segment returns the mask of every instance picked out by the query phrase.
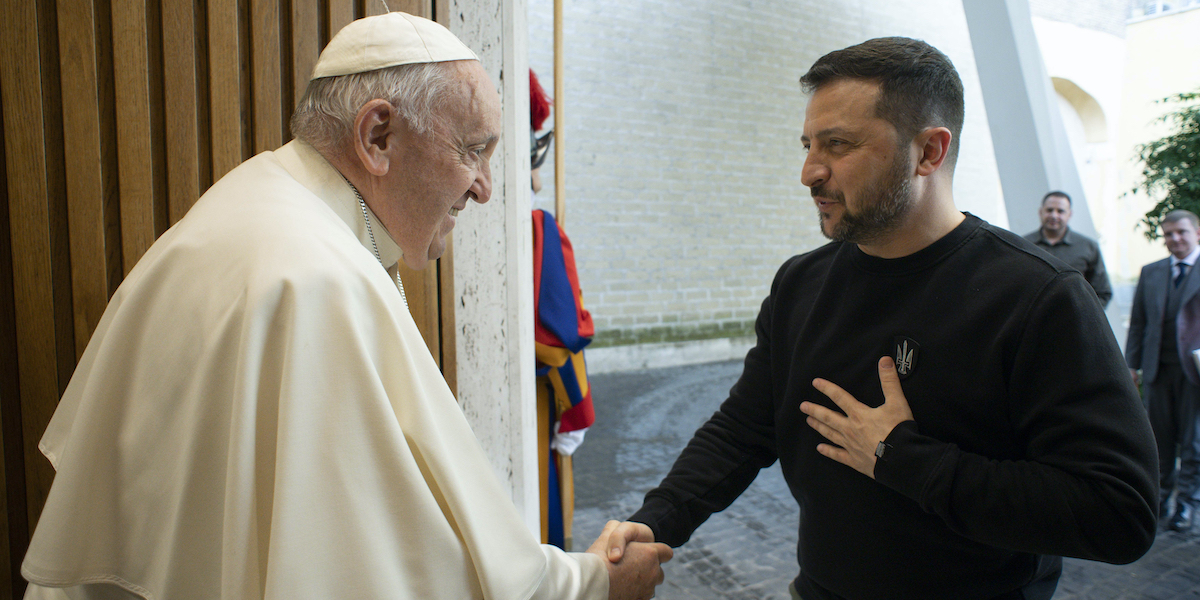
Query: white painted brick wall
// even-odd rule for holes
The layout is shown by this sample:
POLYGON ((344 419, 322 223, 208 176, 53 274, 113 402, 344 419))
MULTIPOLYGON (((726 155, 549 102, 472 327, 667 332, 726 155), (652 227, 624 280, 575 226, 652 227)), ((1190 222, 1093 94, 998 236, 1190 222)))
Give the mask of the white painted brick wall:
POLYGON ((1130 4, 1137 0, 1030 0, 1030 9, 1033 16, 1077 25, 1083 28, 1108 33, 1121 38, 1125 38, 1125 24, 1129 11, 1130 4))
MULTIPOLYGON (((799 183, 804 102, 797 81, 811 63, 825 53, 877 36, 903 35, 925 39, 952 57, 966 83, 968 116, 955 188, 959 207, 1005 226, 999 185, 963 11, 959 0, 863 0, 838 2, 734 0, 565 0, 566 229, 574 245, 584 297, 597 325, 596 346, 752 334, 752 323, 777 269, 786 258, 824 244, 808 190, 799 183)), ((548 92, 553 90, 552 0, 529 0, 530 63, 548 92)), ((542 169, 543 191, 534 199, 534 207, 553 208, 553 153, 542 169)))

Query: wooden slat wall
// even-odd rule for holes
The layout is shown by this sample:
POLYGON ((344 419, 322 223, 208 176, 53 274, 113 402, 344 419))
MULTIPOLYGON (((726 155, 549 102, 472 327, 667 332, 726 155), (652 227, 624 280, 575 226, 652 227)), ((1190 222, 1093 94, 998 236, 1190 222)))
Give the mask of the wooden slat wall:
MULTIPOLYGON (((44 459, 38 464, 36 445, 27 443, 43 430, 61 391, 62 365, 74 362, 73 318, 70 300, 71 278, 64 276, 62 244, 66 227, 60 209, 65 198, 62 133, 55 107, 61 107, 55 9, 50 4, 26 2, 5 2, 0 7, 7 34, 0 37, 3 58, 0 62, 0 94, 3 98, 8 222, 11 257, 11 297, 0 299, 12 307, 12 337, 3 340, 7 353, 16 357, 16 394, 1 397, 0 416, 4 421, 7 522, 11 560, 15 562, 21 556, 53 476, 44 459), (22 442, 15 449, 13 435, 22 442), (22 479, 15 476, 18 469, 25 473, 22 479), (23 511, 17 512, 17 495, 23 511)), ((22 588, 18 571, 8 569, 9 584, 14 591, 22 588)))
MULTIPOLYGON (((274 149, 290 139, 288 122, 320 51, 333 33, 355 18, 385 12, 381 0, 0 0, 0 19, 6 26, 0 41, 0 369, 0 478, 0 566, 0 600, 22 597, 25 586, 18 569, 55 474, 36 446, 112 293, 156 238, 182 217, 211 183, 255 153, 274 149)), ((446 266, 402 272, 415 319, 454 388, 452 271, 447 261, 446 266)), ((390 8, 434 18, 434 0, 388 0, 390 8)))
MULTIPOLYGON (((15 345, 7 342, 16 339, 12 278, 13 267, 12 263, 8 192, 7 186, 0 186, 0 343, 0 432, 0 451, 3 455, 0 465, 0 481, 6 482, 4 492, 0 494, 0 595, 9 594, 14 580, 19 578, 19 573, 9 566, 16 566, 11 556, 27 543, 27 533, 21 525, 25 523, 25 519, 9 520, 9 512, 24 514, 24 472, 23 468, 19 409, 8 408, 12 406, 19 407, 18 369, 15 345), (14 457, 13 465, 7 462, 8 457, 14 457)), ((4 145, 0 143, 0 181, 7 181, 7 164, 4 145)), ((3 118, 0 118, 0 138, 4 137, 3 118)), ((3 115, 3 100, 0 94, 0 115, 3 115)))
POLYGON ((115 89, 116 139, 119 178, 118 182, 122 271, 127 273, 167 225, 167 185, 165 151, 166 130, 164 125, 163 78, 150 75, 162 73, 163 53, 162 49, 164 22, 158 9, 159 3, 136 0, 112 0, 113 61, 122 68, 114 70, 115 89), (131 65, 144 65, 144 68, 127 68, 131 65))
POLYGON ((253 71, 256 75, 253 82, 253 154, 278 148, 288 136, 287 127, 283 120, 283 114, 290 114, 290 109, 285 107, 285 98, 288 105, 293 107, 292 94, 283 94, 285 84, 290 89, 292 85, 292 69, 283 70, 281 63, 290 62, 291 48, 285 48, 282 42, 282 8, 277 0, 251 0, 251 51, 253 71), (283 79, 286 71, 288 80, 283 79))
POLYGON ((77 0, 70 2, 60 2, 57 8, 62 94, 71 110, 62 110, 63 126, 71 141, 71 151, 65 153, 67 196, 70 200, 68 213, 76 360, 81 356, 89 337, 99 320, 109 296, 110 283, 121 281, 122 271, 116 191, 115 123, 111 36, 110 8, 106 0, 77 0))
POLYGON ((243 86, 248 69, 243 69, 245 34, 243 27, 246 0, 209 0, 207 4, 209 95, 209 103, 212 152, 212 167, 211 180, 215 181, 242 162, 247 156, 247 145, 248 130, 244 110, 246 91, 243 86))

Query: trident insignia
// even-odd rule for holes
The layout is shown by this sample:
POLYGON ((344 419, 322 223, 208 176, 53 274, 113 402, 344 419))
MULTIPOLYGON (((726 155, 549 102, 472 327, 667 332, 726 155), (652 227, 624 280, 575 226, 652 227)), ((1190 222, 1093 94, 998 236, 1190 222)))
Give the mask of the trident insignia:
POLYGON ((901 380, 906 379, 912 373, 915 368, 920 346, 914 339, 903 336, 897 336, 894 340, 895 353, 894 354, 894 359, 898 375, 901 380))

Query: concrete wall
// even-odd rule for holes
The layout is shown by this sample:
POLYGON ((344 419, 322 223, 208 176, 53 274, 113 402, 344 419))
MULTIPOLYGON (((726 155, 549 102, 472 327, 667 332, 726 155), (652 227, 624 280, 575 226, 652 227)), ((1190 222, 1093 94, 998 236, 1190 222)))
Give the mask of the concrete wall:
POLYGON ((1034 16, 1042 19, 1072 24, 1080 28, 1096 32, 1100 32, 1122 38, 1124 37, 1126 18, 1131 0, 1029 0, 1030 10, 1034 16))
POLYGON ((1111 13, 1121 24, 1121 35, 1090 28, 1097 23, 1107 23, 1112 20, 1101 19, 1096 5, 1092 2, 1076 1, 1070 5, 1079 5, 1077 11, 1051 12, 1057 17, 1079 14, 1078 22, 1067 22, 1034 15, 1033 24, 1047 74, 1051 78, 1083 188, 1083 198, 1075 198, 1076 203, 1087 202, 1096 239, 1100 244, 1111 278, 1117 281, 1136 279, 1137 272, 1129 272, 1127 242, 1132 224, 1120 208, 1122 189, 1118 182, 1119 163, 1127 159, 1116 155, 1117 139, 1121 114, 1122 78, 1114 75, 1125 72, 1126 42, 1123 36, 1125 11, 1119 7, 1110 7, 1111 13))
MULTIPOLYGON (((1162 137, 1168 133, 1169 129, 1153 121, 1173 107, 1155 102, 1172 94, 1200 89, 1200 35, 1200 6, 1176 13, 1130 22, 1126 30, 1127 53, 1122 101, 1122 114, 1118 136, 1118 185, 1122 191, 1132 189, 1141 174, 1138 165, 1132 161, 1136 145, 1162 137)), ((1132 227, 1156 202, 1140 194, 1123 197, 1119 208, 1123 219, 1129 223, 1131 228, 1127 238, 1129 267, 1135 276, 1146 263, 1166 257, 1167 253, 1161 240, 1152 243, 1145 240, 1141 226, 1134 232, 1132 227)))
MULTIPOLYGON (((804 0, 776 3, 700 0, 680 4, 647 0, 571 0, 565 3, 566 230, 574 243, 585 300, 597 323, 595 347, 751 334, 752 322, 781 261, 824 243, 808 190, 799 183, 802 149, 799 141, 806 98, 799 92, 797 80, 815 59, 830 51, 883 35, 923 37, 953 59, 967 87, 967 119, 955 185, 958 206, 1000 225, 1007 225, 965 17, 959 0, 861 0, 832 3, 804 0)), ((547 89, 552 89, 552 1, 529 0, 529 61, 547 89)), ((546 189, 534 199, 535 206, 553 207, 552 159, 543 168, 546 189)))
POLYGON ((1161 241, 1148 242, 1138 221, 1155 203, 1142 195, 1128 194, 1140 175, 1134 158, 1136 145, 1165 135, 1168 130, 1152 122, 1169 108, 1155 101, 1172 94, 1195 89, 1200 85, 1200 65, 1194 59, 1200 48, 1195 32, 1200 30, 1200 11, 1193 9, 1126 21, 1129 2, 1112 0, 1031 0, 1034 27, 1049 76, 1053 78, 1092 216, 1111 279, 1117 284, 1134 284, 1143 265, 1167 255, 1161 241))
MULTIPOLYGON (((1004 192, 1010 229, 1023 234, 1037 229, 1040 225, 1037 213, 1041 198, 1048 190, 1059 189, 1076 198, 1085 196, 1058 108, 1058 101, 1045 68, 1033 28, 1027 0, 963 0, 985 99, 988 121, 993 133, 994 150, 1004 192)), ((1074 207, 1072 226, 1086 235, 1095 235, 1086 202, 1077 202, 1074 207)))
POLYGON ((502 97, 504 134, 492 161, 493 195, 488 205, 472 205, 460 215, 454 234, 454 283, 458 304, 455 310, 458 396, 464 411, 502 483, 506 485, 529 528, 536 533, 540 530, 532 312, 532 236, 529 213, 528 168, 528 136, 512 134, 528 126, 528 77, 508 77, 509 73, 526 73, 525 0, 449 0, 452 18, 447 26, 478 54, 502 97))

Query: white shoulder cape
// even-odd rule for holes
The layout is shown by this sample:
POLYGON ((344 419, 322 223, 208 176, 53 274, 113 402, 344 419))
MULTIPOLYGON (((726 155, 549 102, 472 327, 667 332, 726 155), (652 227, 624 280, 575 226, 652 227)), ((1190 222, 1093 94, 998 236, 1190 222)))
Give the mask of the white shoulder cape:
MULTIPOLYGON (((76 597, 104 597, 117 592, 147 599, 362 598, 452 599, 607 598, 607 574, 601 558, 541 546, 520 520, 428 352, 392 280, 371 251, 356 199, 337 171, 307 145, 295 142, 247 161, 219 181, 143 257, 112 298, 39 446, 58 471, 22 569, 34 595, 65 586, 76 597)), ((374 232, 386 265, 396 263, 400 251, 378 225, 374 232)))

